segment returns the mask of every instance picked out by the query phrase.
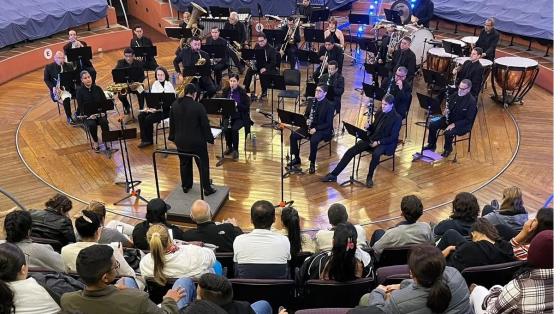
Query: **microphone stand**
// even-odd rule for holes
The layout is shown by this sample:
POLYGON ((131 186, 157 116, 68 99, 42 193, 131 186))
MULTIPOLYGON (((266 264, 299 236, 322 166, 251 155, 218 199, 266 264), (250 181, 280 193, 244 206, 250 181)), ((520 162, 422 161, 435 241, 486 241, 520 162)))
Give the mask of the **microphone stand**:
POLYGON ((429 121, 431 113, 431 103, 428 104, 428 105, 425 123, 424 127, 422 143, 420 153, 416 152, 413 156, 413 161, 416 161, 421 159, 426 158, 432 161, 435 161, 435 159, 429 156, 423 154, 426 137, 427 130, 429 127, 429 121))
POLYGON ((272 118, 271 118, 279 127, 279 129, 281 137, 281 150, 280 154, 281 164, 281 173, 280 171, 281 179, 281 200, 277 206, 274 207, 278 207, 283 208, 287 206, 292 206, 294 202, 293 200, 287 201, 284 200, 284 180, 285 176, 284 171, 284 165, 283 150, 284 142, 283 129, 287 126, 282 123, 279 123, 272 118))

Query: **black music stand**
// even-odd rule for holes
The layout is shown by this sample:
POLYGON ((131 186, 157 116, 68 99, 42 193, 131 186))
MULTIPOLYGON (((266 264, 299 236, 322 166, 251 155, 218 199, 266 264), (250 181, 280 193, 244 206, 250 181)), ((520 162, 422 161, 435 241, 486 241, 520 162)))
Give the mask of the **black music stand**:
POLYGON ((157 46, 149 46, 147 47, 131 47, 134 51, 135 56, 140 57, 142 58, 143 62, 143 66, 146 72, 146 74, 148 86, 151 86, 149 76, 147 72, 156 70, 154 66, 158 66, 157 65, 155 61, 155 56, 157 56, 157 46), (152 60, 154 61, 152 64, 152 60))
MULTIPOLYGON (((352 26, 352 24, 363 25, 369 25, 370 23, 370 16, 367 14, 349 14, 349 22, 352 26)), ((350 45, 350 54, 354 53, 353 52, 352 45, 353 38, 351 29, 351 25, 348 29, 349 29, 349 33, 350 39, 349 41, 350 45)), ((354 59, 353 62, 354 64, 354 59)))
POLYGON ((165 27, 165 32, 167 37, 170 38, 181 39, 182 37, 182 27, 165 27))
POLYGON ((240 42, 240 35, 238 31, 234 29, 219 29, 220 35, 220 36, 228 41, 228 42, 233 43, 234 41, 240 44, 244 44, 240 42))
POLYGON ((442 45, 446 53, 452 54, 460 57, 463 56, 464 56, 463 49, 461 45, 457 43, 446 41, 445 39, 443 40, 442 41, 442 45))
MULTIPOLYGON (((279 119, 282 124, 280 129, 281 133, 281 152, 280 156, 283 156, 283 129, 287 128, 292 132, 289 134, 297 133, 295 128, 289 126, 294 126, 298 128, 308 130, 307 119, 301 114, 294 112, 278 109, 277 111, 279 119)), ((286 173, 282 173, 282 178, 288 177, 292 174, 303 174, 301 167, 292 167, 286 166, 285 169, 282 163, 282 172, 286 169, 286 173)), ((287 153, 285 160, 291 163, 292 161, 292 154, 291 149, 288 155, 287 153)), ((305 134, 298 133, 300 135, 306 138, 305 134)))
POLYGON ((214 18, 227 17, 229 17, 230 12, 230 8, 229 7, 213 6, 209 6, 210 15, 214 18))
MULTIPOLYGON (((241 51, 242 59, 248 62, 252 61, 256 64, 257 68, 256 70, 258 71, 258 65, 264 64, 266 62, 265 59, 265 53, 263 49, 249 49, 243 48, 241 51)), ((253 80, 253 91, 256 92, 256 79, 253 75, 252 82, 253 80)), ((251 96, 251 101, 255 101, 256 97, 254 93, 251 96)))
POLYGON ((226 128, 223 122, 235 112, 235 102, 233 99, 221 98, 213 98, 211 99, 202 99, 201 102, 205 107, 208 115, 220 115, 220 125, 223 131, 220 133, 221 151, 221 156, 215 156, 219 159, 215 166, 217 167, 221 166, 225 162, 224 151, 223 136, 226 128))
POLYGON ((330 16, 330 10, 328 9, 318 9, 316 10, 312 10, 312 12, 310 18, 310 23, 323 22, 328 21, 328 20, 330 16))
MULTIPOLYGON (((355 146, 359 139, 363 140, 367 142, 371 142, 370 141, 367 135, 367 131, 357 127, 344 121, 343 122, 344 127, 350 135, 354 136, 355 140, 355 146)), ((340 186, 359 184, 362 186, 366 186, 366 184, 358 180, 355 175, 356 173, 356 155, 354 155, 352 163, 352 173, 350 177, 347 181, 340 183, 340 186)))
POLYGON ((312 50, 306 50, 298 49, 297 52, 297 56, 300 63, 303 62, 307 62, 306 71, 306 81, 310 80, 309 72, 309 68, 310 64, 313 68, 313 64, 320 64, 321 62, 320 58, 317 52, 316 52, 312 50))
POLYGON ((74 108, 75 112, 77 109, 76 98, 76 93, 77 89, 80 85, 79 70, 71 70, 73 71, 68 71, 60 73, 60 86, 68 89, 67 91, 71 93, 72 97, 70 98, 74 100, 74 108))
POLYGON ((428 86, 430 91, 430 97, 433 96, 433 92, 434 88, 438 90, 441 90, 445 88, 447 84, 446 85, 446 80, 443 74, 441 73, 436 72, 432 70, 422 68, 422 74, 425 82, 428 86))
POLYGON ((403 25, 403 22, 401 18, 401 14, 397 10, 385 9, 384 10, 386 20, 390 21, 396 24, 397 25, 403 25))
POLYGON ((311 43, 311 44, 316 43, 317 43, 317 47, 319 47, 321 43, 325 43, 324 31, 320 29, 305 28, 304 31, 304 35, 305 41, 311 43))
POLYGON ((422 143, 420 153, 416 152, 413 156, 413 161, 420 160, 429 159, 427 160, 435 161, 436 160, 432 157, 424 154, 424 147, 426 139, 426 135, 429 125, 429 121, 432 117, 432 114, 437 115, 441 115, 441 109, 437 100, 427 95, 422 94, 417 91, 417 97, 419 101, 420 107, 427 110, 426 114, 426 118, 424 122, 417 122, 416 124, 424 127, 422 143))
POLYGON ((77 62, 78 65, 80 70, 84 69, 83 63, 84 61, 88 61, 92 59, 92 50, 90 46, 86 46, 84 47, 69 49, 67 50, 67 54, 66 54, 69 62, 77 62))
MULTIPOLYGON (((261 74, 260 77, 261 82, 264 89, 271 89, 271 112, 274 112, 274 90, 286 90, 286 84, 283 76, 278 74, 261 74)), ((266 127, 277 128, 271 116, 271 122, 266 124, 261 125, 262 127, 266 127)))
MULTIPOLYGON (((171 105, 176 99, 176 95, 173 93, 155 93, 149 92, 151 93, 145 93, 146 99, 146 103, 147 107, 152 109, 161 110, 163 114, 162 122, 165 118, 165 116, 169 116, 169 113, 171 105)), ((167 137, 165 131, 165 126, 163 129, 164 146, 167 151, 167 141, 166 143, 167 137)))
MULTIPOLYGON (((201 65, 185 66, 183 68, 183 75, 188 76, 202 77, 205 76, 211 76, 211 71, 210 64, 208 63, 203 64, 205 65, 201 65)), ((199 81, 196 84, 200 90, 200 85, 199 81)), ((202 98, 201 94, 200 92, 197 98, 202 98)))
POLYGON ((278 46, 276 45, 281 45, 284 41, 284 40, 286 33, 284 30, 278 29, 264 29, 263 32, 267 38, 268 42, 270 42, 272 46, 276 48, 278 46))
POLYGON ((372 103, 368 106, 367 110, 368 111, 364 114, 368 116, 368 122, 370 125, 373 121, 374 112, 374 104, 375 100, 377 100, 381 101, 383 97, 385 94, 385 92, 375 84, 368 84, 364 82, 363 84, 362 82, 362 88, 365 96, 372 99, 372 103))
MULTIPOLYGON (((113 69, 111 73, 112 73, 113 83, 125 83, 130 84, 134 82, 134 78, 143 76, 143 72, 141 68, 137 67, 130 67, 126 68, 121 68, 113 69)), ((136 120, 134 116, 131 93, 128 93, 128 97, 130 106, 130 110, 132 117, 132 121, 136 120)))
MULTIPOLYGON (((113 110, 115 109, 114 102, 110 99, 105 99, 94 108, 87 108, 92 109, 81 113, 86 117, 82 120, 83 126, 88 131, 87 126, 85 122, 90 115, 96 115, 95 119, 98 125, 100 125, 99 120, 100 122, 101 116, 104 114, 107 118, 107 111, 113 110)), ((110 159, 113 153, 117 151, 117 149, 109 148, 107 146, 107 142, 103 135, 102 131, 102 140, 106 149, 102 151, 96 151, 96 153, 102 153, 106 155, 110 159)), ((90 147, 92 144, 90 139, 90 147)), ((97 127, 96 130, 97 133, 97 127)))

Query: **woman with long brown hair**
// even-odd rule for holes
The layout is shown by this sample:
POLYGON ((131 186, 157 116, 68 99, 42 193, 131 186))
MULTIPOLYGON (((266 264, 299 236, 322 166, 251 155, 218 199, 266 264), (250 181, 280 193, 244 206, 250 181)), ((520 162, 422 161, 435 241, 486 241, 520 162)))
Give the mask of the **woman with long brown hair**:
POLYGON ((490 205, 486 205, 483 209, 482 216, 494 225, 504 225, 509 227, 517 233, 520 232, 524 224, 528 219, 528 215, 523 203, 522 192, 520 188, 515 186, 504 188, 502 202, 500 208, 496 209, 490 205))

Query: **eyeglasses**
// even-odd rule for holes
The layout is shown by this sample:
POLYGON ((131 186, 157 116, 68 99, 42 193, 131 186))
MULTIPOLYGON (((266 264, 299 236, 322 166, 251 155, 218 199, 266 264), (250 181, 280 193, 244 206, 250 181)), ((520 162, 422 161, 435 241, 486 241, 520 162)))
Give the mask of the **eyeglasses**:
POLYGON ((111 270, 118 270, 120 268, 120 264, 118 260, 115 260, 115 264, 112 266, 111 270))
POLYGON ((395 74, 396 77, 404 78, 407 76, 405 75, 395 74))
POLYGON ((468 87, 462 88, 460 87, 457 89, 462 90, 467 90, 471 87, 468 87))

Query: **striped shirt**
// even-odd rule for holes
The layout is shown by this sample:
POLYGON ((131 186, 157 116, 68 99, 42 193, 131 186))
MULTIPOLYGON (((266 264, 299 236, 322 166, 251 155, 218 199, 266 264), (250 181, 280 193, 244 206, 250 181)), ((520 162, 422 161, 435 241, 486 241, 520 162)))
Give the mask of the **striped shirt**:
POLYGON ((527 260, 529 245, 530 244, 523 244, 519 243, 513 238, 509 241, 512 246, 514 255, 517 260, 523 260, 523 261, 527 260))

